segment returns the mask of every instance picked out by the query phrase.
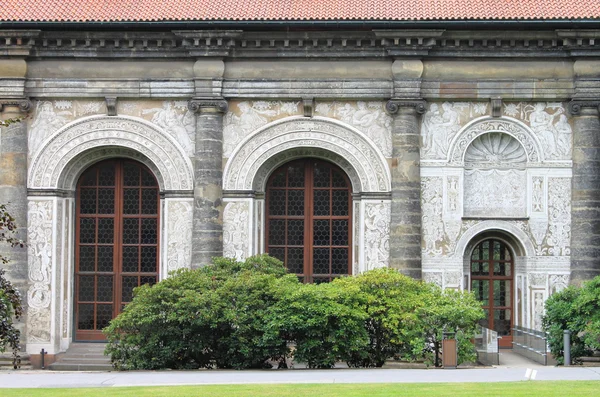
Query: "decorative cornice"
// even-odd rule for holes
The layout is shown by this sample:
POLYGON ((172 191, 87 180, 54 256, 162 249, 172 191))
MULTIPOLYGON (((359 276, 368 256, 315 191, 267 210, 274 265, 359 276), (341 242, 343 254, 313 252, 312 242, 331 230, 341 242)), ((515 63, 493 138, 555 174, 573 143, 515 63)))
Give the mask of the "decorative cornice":
POLYGON ((596 100, 574 100, 568 103, 568 110, 571 115, 576 116, 581 115, 582 109, 587 108, 589 109, 593 107, 596 112, 600 112, 600 99, 596 100))
POLYGON ((2 111, 5 106, 18 106, 20 110, 20 111, 25 113, 30 111, 32 109, 32 105, 31 101, 27 98, 23 98, 19 99, 0 99, 0 111, 2 111))
POLYGON ((188 103, 189 110, 195 113, 201 113, 205 112, 214 113, 223 113, 227 112, 228 108, 228 104, 226 100, 222 99, 191 99, 188 103))
POLYGON ((426 102, 422 100, 411 100, 395 99, 391 99, 386 103, 385 108, 386 112, 391 115, 396 114, 400 109, 405 107, 410 108, 414 108, 418 114, 424 114, 426 110, 426 102))

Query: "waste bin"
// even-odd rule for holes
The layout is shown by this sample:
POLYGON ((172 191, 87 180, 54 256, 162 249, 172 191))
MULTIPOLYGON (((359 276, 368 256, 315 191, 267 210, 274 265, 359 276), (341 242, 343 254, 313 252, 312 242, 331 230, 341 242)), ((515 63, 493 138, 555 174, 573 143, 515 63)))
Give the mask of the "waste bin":
POLYGON ((444 333, 444 337, 442 343, 442 364, 445 369, 457 369, 457 342, 454 337, 454 333, 444 333))

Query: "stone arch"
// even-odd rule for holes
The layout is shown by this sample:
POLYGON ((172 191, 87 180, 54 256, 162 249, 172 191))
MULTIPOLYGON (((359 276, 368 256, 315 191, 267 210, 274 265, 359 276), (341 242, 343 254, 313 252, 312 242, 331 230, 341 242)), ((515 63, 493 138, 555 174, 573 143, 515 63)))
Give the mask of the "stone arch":
POLYGON ((105 158, 120 156, 136 159, 147 165, 155 174, 163 191, 191 190, 193 186, 193 167, 183 148, 171 137, 157 126, 144 120, 126 116, 108 116, 100 115, 77 120, 65 126, 43 142, 40 149, 32 159, 28 177, 28 189, 63 189, 72 190, 79 173, 88 165, 105 158))
POLYGON ((539 163, 544 160, 543 151, 540 142, 527 125, 517 120, 507 117, 494 118, 489 116, 485 116, 474 120, 469 123, 460 130, 450 144, 448 152, 448 162, 455 164, 463 164, 466 151, 470 144, 478 137, 484 134, 492 132, 498 132, 510 135, 518 141, 523 147, 527 155, 527 161, 531 163, 539 163))
POLYGON ((391 191, 391 176, 386 160, 373 141, 357 130, 340 122, 322 117, 307 118, 299 116, 294 116, 274 122, 254 132, 239 144, 233 152, 225 168, 223 188, 228 191, 263 191, 268 175, 278 166, 292 159, 302 157, 315 157, 332 161, 342 168, 350 177, 354 192, 386 193, 391 191))
POLYGON ((521 251, 516 253, 520 256, 535 256, 535 248, 533 243, 527 234, 522 230, 510 222, 494 220, 488 220, 477 224, 468 229, 460 238, 456 246, 455 254, 461 257, 465 257, 467 249, 475 238, 483 233, 490 232, 499 232, 498 235, 504 235, 508 238, 510 243, 515 245, 515 248, 521 251))

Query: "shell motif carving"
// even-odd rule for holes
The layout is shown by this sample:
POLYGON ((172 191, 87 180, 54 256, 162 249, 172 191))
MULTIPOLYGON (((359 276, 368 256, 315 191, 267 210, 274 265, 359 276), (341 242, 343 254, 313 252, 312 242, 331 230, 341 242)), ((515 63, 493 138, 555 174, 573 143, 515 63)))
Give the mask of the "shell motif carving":
POLYGON ((527 163, 527 154, 521 144, 515 139, 507 134, 496 132, 493 132, 478 136, 468 147, 465 154, 465 163, 470 164, 499 166, 504 164, 527 163))

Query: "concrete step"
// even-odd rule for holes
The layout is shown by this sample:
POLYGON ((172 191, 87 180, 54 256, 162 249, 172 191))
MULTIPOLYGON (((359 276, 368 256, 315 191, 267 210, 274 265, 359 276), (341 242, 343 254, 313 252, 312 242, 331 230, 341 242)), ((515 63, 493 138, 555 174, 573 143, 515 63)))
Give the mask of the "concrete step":
MULTIPOLYGON (((0 370, 14 370, 13 360, 12 353, 4 353, 0 354, 0 370)), ((16 369, 31 369, 32 367, 30 363, 30 355, 23 352, 19 354, 20 356, 20 366, 16 369)))
POLYGON ((52 364, 48 367, 50 370, 57 371, 110 371, 114 370, 111 364, 106 364, 82 363, 64 363, 59 361, 52 364))
POLYGON ((73 343, 61 357, 55 362, 49 365, 47 369, 58 371, 109 371, 113 370, 112 366, 110 362, 110 357, 104 355, 105 343, 73 343))

